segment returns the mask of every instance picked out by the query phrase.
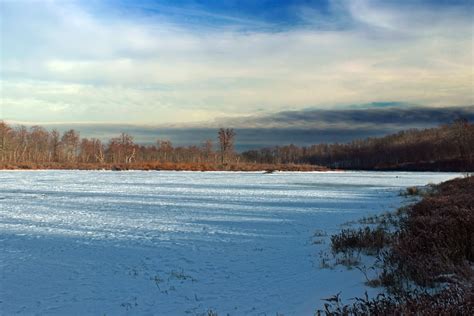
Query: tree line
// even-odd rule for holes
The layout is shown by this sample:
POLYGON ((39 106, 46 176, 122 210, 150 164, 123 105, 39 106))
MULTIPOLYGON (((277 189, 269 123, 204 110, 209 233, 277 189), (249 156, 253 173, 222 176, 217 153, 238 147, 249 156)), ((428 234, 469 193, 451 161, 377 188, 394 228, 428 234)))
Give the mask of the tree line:
POLYGON ((141 145, 134 142, 134 137, 126 133, 122 133, 106 142, 96 138, 81 138, 79 132, 73 129, 61 133, 55 129, 49 131, 40 126, 33 126, 29 128, 22 126, 13 127, 0 120, 0 160, 1 164, 35 163, 39 164, 50 163, 94 163, 103 164, 107 163, 124 164, 146 162, 194 163, 219 163, 224 164, 238 162, 241 157, 235 153, 234 147, 235 135, 235 130, 221 128, 218 132, 218 151, 212 140, 204 140, 201 145, 181 146, 175 147, 170 140, 157 139, 156 143, 151 145, 141 145))
POLYGON ((355 140, 348 143, 319 144, 303 147, 293 145, 273 147, 247 151, 242 153, 243 160, 258 163, 278 163, 313 164, 325 166, 332 168, 345 169, 371 170, 375 169, 398 170, 447 170, 470 171, 474 170, 474 125, 463 119, 457 119, 453 123, 434 128, 422 129, 412 129, 385 136, 355 140))
POLYGON ((55 129, 49 131, 40 126, 11 126, 0 120, 0 165, 22 165, 35 164, 39 165, 110 164, 167 163, 194 165, 203 164, 218 166, 252 164, 279 165, 310 165, 341 169, 360 169, 371 170, 376 169, 399 170, 453 170, 461 171, 474 169, 474 126, 466 120, 459 119, 451 124, 422 130, 412 129, 385 136, 356 140, 346 143, 318 144, 302 147, 294 145, 279 146, 246 151, 240 154, 235 152, 234 147, 237 132, 230 128, 220 128, 217 133, 216 142, 210 139, 203 141, 200 145, 174 146, 170 140, 157 139, 156 143, 149 145, 135 144, 133 136, 123 133, 104 142, 96 138, 81 138, 79 132, 71 129, 62 133, 55 129))

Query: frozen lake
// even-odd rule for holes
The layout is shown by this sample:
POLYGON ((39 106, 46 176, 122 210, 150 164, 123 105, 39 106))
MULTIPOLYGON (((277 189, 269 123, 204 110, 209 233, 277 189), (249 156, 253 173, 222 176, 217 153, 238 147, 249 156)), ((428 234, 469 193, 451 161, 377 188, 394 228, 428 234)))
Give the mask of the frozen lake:
POLYGON ((0 171, 0 314, 92 315, 201 315, 211 309, 222 315, 274 315, 278 312, 287 315, 310 315, 322 303, 321 299, 341 291, 344 298, 364 294, 364 277, 360 271, 337 266, 333 269, 320 269, 318 252, 329 247, 328 242, 316 245, 312 243, 315 230, 323 230, 330 234, 339 230, 341 224, 364 216, 398 208, 406 199, 399 196, 400 190, 408 186, 438 183, 459 175, 450 173, 366 172, 292 173, 190 172, 28 171, 0 171))

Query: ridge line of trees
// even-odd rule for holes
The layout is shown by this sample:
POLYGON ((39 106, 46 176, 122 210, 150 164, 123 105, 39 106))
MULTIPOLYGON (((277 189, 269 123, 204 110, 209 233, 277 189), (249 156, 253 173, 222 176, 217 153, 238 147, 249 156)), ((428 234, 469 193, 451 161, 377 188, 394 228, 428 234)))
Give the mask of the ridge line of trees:
POLYGON ((0 163, 4 164, 31 163, 39 164, 44 163, 74 163, 125 164, 145 162, 195 163, 225 164, 239 162, 240 156, 235 153, 234 147, 236 132, 232 129, 221 128, 218 132, 219 150, 214 150, 215 145, 211 139, 206 140, 200 145, 183 146, 175 147, 170 140, 157 139, 156 143, 151 145, 141 145, 134 142, 134 137, 124 132, 105 143, 96 138, 81 138, 79 132, 72 129, 66 131, 62 134, 56 129, 49 131, 40 126, 33 126, 28 129, 24 126, 13 127, 0 120, 0 163))
POLYGON ((354 140, 347 143, 319 144, 303 147, 292 145, 272 147, 246 151, 242 153, 243 160, 257 163, 280 164, 308 164, 319 165, 339 169, 372 170, 376 169, 383 170, 429 170, 452 171, 474 171, 474 125, 461 117, 450 124, 421 130, 413 129, 403 131, 385 136, 354 140))
POLYGON ((421 130, 412 129, 385 136, 355 140, 344 144, 337 143, 329 144, 325 143, 302 147, 294 145, 279 146, 246 151, 240 154, 236 153, 234 147, 237 132, 230 128, 218 130, 216 144, 210 139, 204 141, 199 145, 181 146, 175 147, 170 140, 159 139, 152 145, 141 145, 134 142, 133 136, 123 133, 104 142, 96 138, 81 138, 79 133, 73 129, 61 133, 55 129, 49 131, 40 126, 11 126, 0 120, 0 165, 43 164, 69 165, 78 163, 89 164, 173 163, 194 164, 206 164, 216 166, 224 166, 230 164, 303 165, 321 166, 338 169, 378 170, 421 170, 470 171, 474 170, 474 125, 463 119, 459 119, 450 124, 421 130))

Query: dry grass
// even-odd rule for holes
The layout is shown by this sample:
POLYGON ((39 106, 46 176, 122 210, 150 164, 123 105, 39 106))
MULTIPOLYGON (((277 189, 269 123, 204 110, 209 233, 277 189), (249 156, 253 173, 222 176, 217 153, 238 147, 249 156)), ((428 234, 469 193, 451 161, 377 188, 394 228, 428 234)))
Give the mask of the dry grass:
POLYGON ((377 253, 391 242, 392 238, 391 234, 381 227, 373 229, 366 227, 355 230, 356 229, 343 229, 339 234, 331 235, 331 247, 333 252, 337 253, 355 250, 370 254, 375 254, 377 253))
POLYGON ((445 282, 458 278, 465 279, 472 274, 471 265, 474 261, 474 177, 457 179, 443 183, 437 188, 437 192, 425 198, 409 209, 406 217, 401 221, 399 232, 390 252, 386 258, 389 268, 385 276, 392 279, 397 279, 402 276, 411 280, 421 286, 434 286, 438 283, 445 282))
POLYGON ((324 304, 324 309, 316 311, 316 315, 346 316, 351 315, 417 315, 421 316, 446 315, 473 315, 474 311, 472 287, 453 285, 435 294, 431 294, 426 292, 418 293, 413 293, 400 296, 392 296, 381 294, 373 299, 369 299, 367 295, 363 298, 354 298, 355 302, 351 304, 343 304, 339 294, 326 299, 327 303, 324 304))
MULTIPOLYGON (((474 255, 474 176, 447 181, 429 190, 420 202, 393 214, 398 218, 389 222, 395 226, 395 232, 389 233, 388 226, 380 225, 375 229, 344 230, 340 233, 331 237, 333 252, 344 252, 352 249, 385 250, 377 251, 382 267, 379 279, 369 281, 386 287, 389 295, 379 295, 376 299, 356 298, 354 303, 346 305, 342 303, 339 294, 329 298, 323 310, 318 310, 315 314, 341 315, 474 315, 473 273, 474 255), (389 238, 385 238, 385 234, 389 234, 389 238)), ((380 218, 370 218, 367 222, 380 224, 380 218)))
POLYGON ((160 162, 145 162, 141 163, 118 164, 110 163, 23 163, 12 164, 8 163, 0 164, 0 170, 29 170, 52 169, 79 170, 112 170, 116 171, 129 170, 165 170, 188 171, 266 171, 266 173, 272 173, 275 171, 328 171, 328 168, 319 166, 303 164, 265 164, 243 163, 220 164, 204 163, 182 163, 160 162))

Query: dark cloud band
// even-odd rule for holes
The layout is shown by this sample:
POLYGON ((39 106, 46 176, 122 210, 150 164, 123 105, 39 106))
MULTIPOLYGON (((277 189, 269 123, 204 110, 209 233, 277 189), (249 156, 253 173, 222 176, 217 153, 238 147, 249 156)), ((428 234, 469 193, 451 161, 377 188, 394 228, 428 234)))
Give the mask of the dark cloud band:
POLYGON ((320 143, 346 142, 362 138, 380 136, 411 128, 427 128, 449 123, 458 118, 462 117, 474 122, 474 106, 437 108, 425 107, 395 106, 391 105, 387 107, 372 104, 365 106, 349 109, 330 110, 312 109, 301 111, 287 111, 261 117, 250 117, 224 120, 210 127, 203 124, 202 127, 149 127, 134 125, 104 124, 65 124, 50 126, 46 125, 47 129, 55 127, 62 131, 73 128, 81 132, 82 137, 94 137, 106 140, 123 132, 133 135, 137 143, 148 144, 155 143, 157 139, 170 139, 175 146, 197 145, 208 139, 216 141, 216 129, 220 126, 236 128, 237 134, 237 141, 236 146, 239 151, 270 146, 293 144, 302 146, 320 143))

